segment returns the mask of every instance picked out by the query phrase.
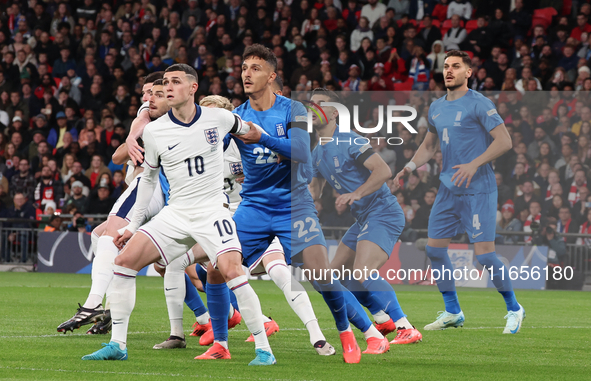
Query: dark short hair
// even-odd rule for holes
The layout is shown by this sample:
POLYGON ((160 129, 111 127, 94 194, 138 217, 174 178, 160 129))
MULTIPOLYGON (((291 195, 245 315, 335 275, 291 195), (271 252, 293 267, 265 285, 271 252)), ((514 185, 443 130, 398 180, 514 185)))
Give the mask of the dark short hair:
POLYGON ((162 86, 163 84, 163 80, 161 79, 159 79, 153 82, 153 86, 162 86))
POLYGON ((164 73, 163 71, 156 71, 158 72, 151 73, 146 76, 144 80, 144 83, 153 83, 157 80, 162 80, 164 73))
POLYGON ((275 85, 277 85, 279 91, 280 89, 280 92, 283 88, 283 81, 280 77, 279 75, 276 75, 274 82, 275 82, 275 85))
POLYGON ((465 52, 464 51, 456 50, 452 50, 448 51, 445 57, 446 60, 449 57, 458 57, 462 58, 462 62, 469 67, 472 65, 470 56, 465 52))
POLYGON ((187 64, 180 63, 178 64, 174 64, 168 67, 165 71, 165 73, 173 72, 178 71, 184 72, 187 75, 192 76, 195 78, 196 82, 198 78, 197 73, 194 68, 187 64))
POLYGON ((317 88, 312 91, 311 98, 315 95, 323 95, 328 97, 330 102, 334 102, 341 103, 341 100, 339 96, 333 91, 329 90, 326 88, 317 88))
POLYGON ((273 71, 277 71, 277 59, 275 55, 272 50, 260 44, 253 44, 245 49, 242 57, 244 61, 249 58, 254 57, 259 58, 267 62, 271 66, 273 71))

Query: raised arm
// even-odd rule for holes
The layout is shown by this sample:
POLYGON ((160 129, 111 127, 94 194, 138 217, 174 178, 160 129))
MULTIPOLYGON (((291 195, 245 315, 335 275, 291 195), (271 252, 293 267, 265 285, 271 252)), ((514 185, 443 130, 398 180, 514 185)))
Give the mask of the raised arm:
POLYGON ((120 145, 112 156, 112 160, 114 164, 119 165, 125 164, 129 159, 129 156, 126 143, 124 143, 120 145))
POLYGON ((353 192, 340 195, 335 202, 340 205, 345 204, 351 205, 354 202, 378 190, 392 175, 390 168, 380 156, 376 154, 371 154, 363 163, 364 167, 371 171, 369 178, 353 192))
POLYGON ((138 165, 143 162, 142 152, 144 151, 137 142, 137 139, 141 137, 143 133, 145 126, 151 121, 149 113, 146 109, 139 112, 138 116, 133 121, 130 128, 130 132, 126 140, 126 143, 129 157, 138 165))
POLYGON ((419 147, 417 151, 411 160, 396 176, 394 180, 394 184, 395 189, 398 189, 400 185, 400 179, 404 176, 408 175, 418 167, 420 167, 428 162, 433 157, 437 150, 438 137, 437 134, 430 131, 428 131, 423 141, 419 147))

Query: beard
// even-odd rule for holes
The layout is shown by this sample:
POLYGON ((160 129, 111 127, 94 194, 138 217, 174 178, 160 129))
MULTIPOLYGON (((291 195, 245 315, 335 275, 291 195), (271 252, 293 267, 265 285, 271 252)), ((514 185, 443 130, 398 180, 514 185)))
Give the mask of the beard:
POLYGON ((446 89, 453 91, 456 90, 463 85, 463 81, 462 83, 455 82, 453 85, 449 86, 445 85, 446 89))
POLYGON ((45 180, 51 180, 53 176, 51 175, 47 175, 49 176, 43 176, 41 177, 45 180))

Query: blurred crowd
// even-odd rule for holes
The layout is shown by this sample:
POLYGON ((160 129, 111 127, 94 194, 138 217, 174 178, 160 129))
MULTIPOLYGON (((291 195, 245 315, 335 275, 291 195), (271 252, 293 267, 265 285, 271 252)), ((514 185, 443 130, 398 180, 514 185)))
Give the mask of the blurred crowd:
MULTIPOLYGON (((50 1, 28 0, 0 4, 0 216, 26 218, 56 213, 106 214, 125 187, 123 166, 112 164, 111 155, 124 140, 141 103, 141 89, 145 75, 177 63, 191 64, 199 73, 198 98, 211 94, 224 95, 237 106, 246 100, 241 81, 242 52, 246 46, 260 42, 273 50, 278 58, 278 74, 283 83, 283 95, 290 97, 292 91, 309 91, 319 86, 350 93, 407 91, 409 95, 402 101, 418 107, 417 135, 402 128, 397 131, 404 144, 393 147, 378 139, 371 143, 396 174, 413 155, 426 133, 426 111, 431 100, 444 94, 442 70, 446 50, 463 49, 471 55, 473 75, 469 86, 493 99, 513 138, 513 149, 494 163, 499 191, 499 230, 529 231, 538 224, 552 227, 558 232, 591 232, 591 200, 586 180, 589 176, 591 125, 590 3, 579 0, 419 0, 252 0, 115 0, 100 2, 94 0, 50 1)), ((407 231, 424 229, 437 191, 441 157, 438 153, 433 161, 406 178, 397 195, 407 217, 407 231)), ((327 190, 317 206, 324 226, 348 226, 353 221, 347 208, 335 208, 333 194, 327 190)), ((378 121, 378 111, 369 103, 361 116, 366 126, 378 121)), ((524 238, 500 237, 506 242, 524 238)))

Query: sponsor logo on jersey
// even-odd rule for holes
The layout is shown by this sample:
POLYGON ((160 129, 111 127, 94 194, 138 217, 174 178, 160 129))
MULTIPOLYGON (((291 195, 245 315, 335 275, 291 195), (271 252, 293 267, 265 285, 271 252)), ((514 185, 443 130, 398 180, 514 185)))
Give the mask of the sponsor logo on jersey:
POLYGON ((436 115, 432 116, 432 120, 434 120, 441 114, 439 113, 436 115))
POLYGON ((216 128, 211 128, 213 129, 208 129, 204 131, 207 143, 211 145, 217 145, 219 141, 219 136, 218 129, 216 128))
POLYGON ((242 164, 241 162, 231 162, 230 165, 230 170, 233 175, 237 175, 243 173, 243 169, 242 164))
POLYGON ((277 123, 276 126, 277 133, 278 137, 282 137, 285 136, 285 130, 282 123, 277 123))
POLYGON ((495 115, 493 114, 497 114, 497 110, 496 109, 492 109, 488 111, 487 110, 487 115, 490 116, 495 115))

